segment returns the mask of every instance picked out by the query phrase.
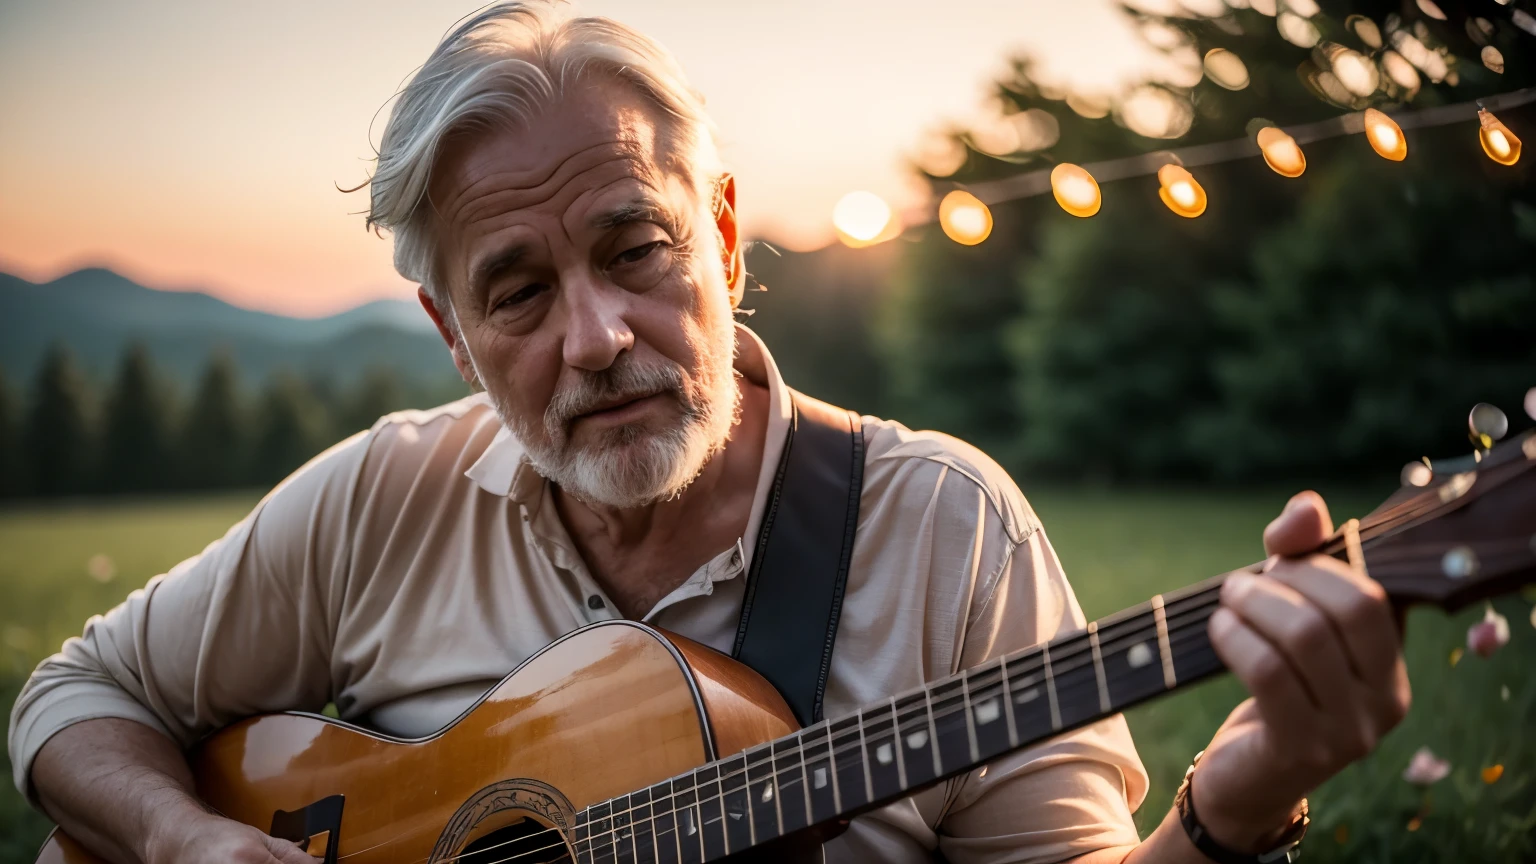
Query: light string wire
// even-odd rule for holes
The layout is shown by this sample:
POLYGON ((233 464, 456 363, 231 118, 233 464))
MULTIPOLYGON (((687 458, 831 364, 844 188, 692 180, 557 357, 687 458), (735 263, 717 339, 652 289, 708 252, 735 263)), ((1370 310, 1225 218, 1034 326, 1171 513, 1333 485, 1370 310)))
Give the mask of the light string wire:
MULTIPOLYGON (((1080 165, 1100 184, 1133 177, 1153 175, 1166 163, 1194 167, 1260 156, 1262 152, 1252 135, 1241 138, 1088 163, 1080 165)), ((1495 112, 1536 102, 1536 86, 1464 102, 1408 111, 1384 112, 1404 130, 1442 126, 1476 119, 1480 108, 1495 112)), ((937 179, 934 185, 941 191, 955 189, 967 191, 989 206, 1041 195, 1051 191, 1050 167, 995 180, 967 183, 937 179)), ((1365 131, 1362 110, 1307 124, 1279 127, 1300 145, 1365 131)), ((909 214, 904 223, 908 228, 933 223, 938 219, 938 205, 936 200, 909 214)))

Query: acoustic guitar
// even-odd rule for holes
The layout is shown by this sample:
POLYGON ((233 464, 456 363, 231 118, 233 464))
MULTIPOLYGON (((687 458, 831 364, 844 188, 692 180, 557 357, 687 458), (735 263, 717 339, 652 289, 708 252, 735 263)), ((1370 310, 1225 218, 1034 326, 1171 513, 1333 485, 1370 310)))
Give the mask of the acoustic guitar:
MULTIPOLYGON (((1217 577, 1090 624, 1086 628, 802 730, 773 688, 743 665, 693 642, 628 621, 603 622, 575 631, 530 658, 448 727, 426 738, 402 741, 315 714, 287 713, 249 718, 209 737, 188 754, 200 795, 222 814, 299 843, 326 864, 535 864, 539 862, 617 862, 814 861, 847 820, 1009 753, 1221 672, 1206 631, 1224 577, 1217 577)), ((1364 520, 1347 524, 1318 550, 1363 566, 1397 604, 1431 603, 1448 610, 1515 588, 1536 576, 1536 437, 1531 432, 1465 459, 1404 472, 1407 484, 1364 520)), ((99 860, 58 830, 40 852, 39 864, 82 864, 99 860)))

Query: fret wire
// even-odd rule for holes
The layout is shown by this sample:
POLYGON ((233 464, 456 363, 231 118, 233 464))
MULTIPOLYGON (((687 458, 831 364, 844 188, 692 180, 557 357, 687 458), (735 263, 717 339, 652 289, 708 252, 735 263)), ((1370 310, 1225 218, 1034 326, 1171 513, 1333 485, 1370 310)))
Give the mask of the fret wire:
POLYGON ((1003 702, 1009 737, 1010 749, 1017 749, 1020 744, 1020 738, 1014 716, 1013 701, 1006 657, 999 659, 1003 691, 1003 702))
POLYGON ((1053 730, 1059 730, 1062 726, 1055 688, 1050 656, 1050 644, 1046 643, 1042 646, 1043 666, 1052 725, 1053 730))
POLYGON ((1097 626, 1095 622, 1090 622, 1087 627, 1095 672, 1101 713, 1110 713, 1110 700, 1104 670, 1097 626))
POLYGON ((807 825, 816 824, 811 804, 810 791, 810 779, 809 768, 806 763, 803 737, 804 731, 802 728, 795 736, 797 741, 796 752, 798 752, 801 772, 801 786, 804 799, 807 825))
POLYGON ((826 735, 828 770, 830 777, 835 811, 841 813, 843 809, 841 801, 839 780, 835 755, 836 751, 835 741, 832 736, 832 725, 828 722, 826 735))
POLYGON ((1154 613, 1154 617, 1161 659, 1165 688, 1171 690, 1177 686, 1177 681, 1174 669, 1163 598, 1161 594, 1154 596, 1151 602, 1154 613))
POLYGON ((943 772, 939 750, 937 730, 933 714, 932 691, 929 687, 925 687, 923 693, 926 719, 928 728, 929 742, 935 776, 942 776, 943 772))
POLYGON ((963 710, 965 710, 970 760, 974 763, 980 759, 979 750, 974 722, 974 710, 970 699, 969 676, 961 676, 961 680, 963 699, 963 710))
POLYGON ((768 782, 774 798, 774 807, 780 836, 784 834, 784 824, 782 808, 782 796, 778 780, 777 755, 774 751, 770 741, 768 746, 770 769, 770 774, 768 782))
POLYGON ((866 741, 862 709, 857 709, 856 714, 859 739, 859 754, 864 778, 866 794, 865 798, 866 804, 873 802, 875 798, 870 768, 868 762, 868 750, 866 741))
POLYGON ((892 744, 896 757, 899 784, 902 789, 908 788, 904 757, 903 738, 900 726, 900 717, 897 711, 895 696, 890 701, 891 709, 893 740, 892 744))
MULTIPOLYGON (((1200 618, 1202 612, 1207 611, 1204 607, 1214 605, 1215 596, 1204 597, 1199 603, 1188 604, 1189 608, 1182 610, 1175 617, 1175 623, 1170 627, 1166 615, 1167 604, 1165 600, 1160 604, 1164 611, 1164 615, 1155 615, 1154 618, 1163 618, 1162 629, 1169 631, 1170 652, 1173 641, 1183 643, 1204 635, 1203 620, 1190 620, 1200 618), (1175 636, 1171 631, 1178 631, 1175 636)), ((1086 652, 1079 650, 1063 656, 1054 661, 1049 656, 1049 643, 1044 643, 1038 647, 1042 662, 1041 668, 1047 672, 1047 679, 1053 679, 1055 671, 1065 672, 1082 667, 1082 663, 1069 665, 1060 663, 1061 660, 1075 659, 1086 652)), ((1003 693, 1008 697, 1005 701, 1006 711, 1011 714, 1013 683, 1008 671, 1007 657, 999 658, 999 668, 1003 693)), ((897 697, 892 697, 889 703, 892 711, 893 721, 900 721, 896 711, 896 703, 897 697)), ((1212 586, 1199 593, 1212 594, 1216 591, 1218 586, 1212 586)), ((901 775, 905 774, 903 763, 898 756, 898 765, 901 775)), ((1181 599, 1185 601, 1194 600, 1198 595, 1192 594, 1187 597, 1181 599)), ((710 782, 718 786, 725 774, 710 782)), ((860 711, 860 737, 863 738, 862 715, 860 711)), ((671 800, 679 793, 675 790, 667 796, 671 800)), ((1033 659, 1028 657, 1014 657, 1015 661, 1033 659)), ((1010 729, 1010 738, 1016 738, 1016 730, 1010 729)), ((693 790, 702 790, 703 786, 694 783, 693 790)), ((675 806, 675 802, 673 807, 669 812, 676 814, 680 812, 675 806)), ((803 741, 796 746, 796 750, 803 751, 803 741)), ((627 813, 634 808, 627 808, 616 813, 627 813)), ((904 775, 901 779, 902 787, 907 787, 904 775)), ((1054 687, 1048 687, 1048 696, 1054 692, 1054 687)), ((613 834, 617 833, 613 828, 606 832, 598 832, 613 834)), ((681 776, 692 778, 694 771, 681 776)), ((896 753, 901 754, 901 747, 895 747, 896 753)), ((746 762, 743 757, 743 767, 741 771, 745 771, 746 762)), ((978 672, 986 672, 985 668, 978 668, 978 672)), ((711 796, 712 799, 718 799, 722 796, 711 796)), ((627 800, 629 795, 619 796, 627 800)), ((1022 654, 1027 654, 1030 649, 1026 649, 1022 654)), ((829 747, 829 753, 835 752, 829 747)), ((803 777, 804 766, 801 767, 803 777)), ((733 771, 729 776, 735 776, 733 771)), ((866 773, 869 768, 866 764, 866 773)), ((597 839, 596 834, 592 839, 597 839)), ((1208 619, 1209 615, 1203 616, 1208 619)), ((1159 599, 1163 599, 1160 594, 1159 599)), ((937 682, 942 684, 947 682, 937 682)))

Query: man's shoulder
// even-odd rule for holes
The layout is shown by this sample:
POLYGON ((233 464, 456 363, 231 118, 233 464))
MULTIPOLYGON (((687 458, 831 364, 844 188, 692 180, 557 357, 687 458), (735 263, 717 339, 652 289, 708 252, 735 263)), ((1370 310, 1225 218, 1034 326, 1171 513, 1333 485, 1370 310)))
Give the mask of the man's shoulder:
POLYGON ((427 470, 458 477, 479 458, 502 428, 500 421, 485 394, 477 393, 433 408, 396 411, 379 418, 368 431, 363 445, 367 451, 364 473, 365 480, 381 481, 383 475, 414 475, 427 470))
POLYGON ((975 446, 945 433, 928 430, 912 430, 897 421, 864 416, 867 480, 875 484, 902 484, 934 469, 959 482, 940 487, 939 494, 973 488, 983 495, 994 515, 1015 543, 1021 542, 1041 527, 1038 519, 1014 480, 997 462, 975 446))

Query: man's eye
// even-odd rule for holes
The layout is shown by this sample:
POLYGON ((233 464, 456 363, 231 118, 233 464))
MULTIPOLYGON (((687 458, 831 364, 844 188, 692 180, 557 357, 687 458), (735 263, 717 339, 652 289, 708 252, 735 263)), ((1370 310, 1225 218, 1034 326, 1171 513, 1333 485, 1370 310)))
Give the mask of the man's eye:
POLYGON ((498 303, 498 307, 506 307, 525 303, 547 290, 549 286, 542 283, 533 283, 513 293, 498 303))
POLYGON ((666 241, 654 241, 627 250, 619 254, 614 260, 613 265, 624 265, 639 262, 664 245, 666 241))

